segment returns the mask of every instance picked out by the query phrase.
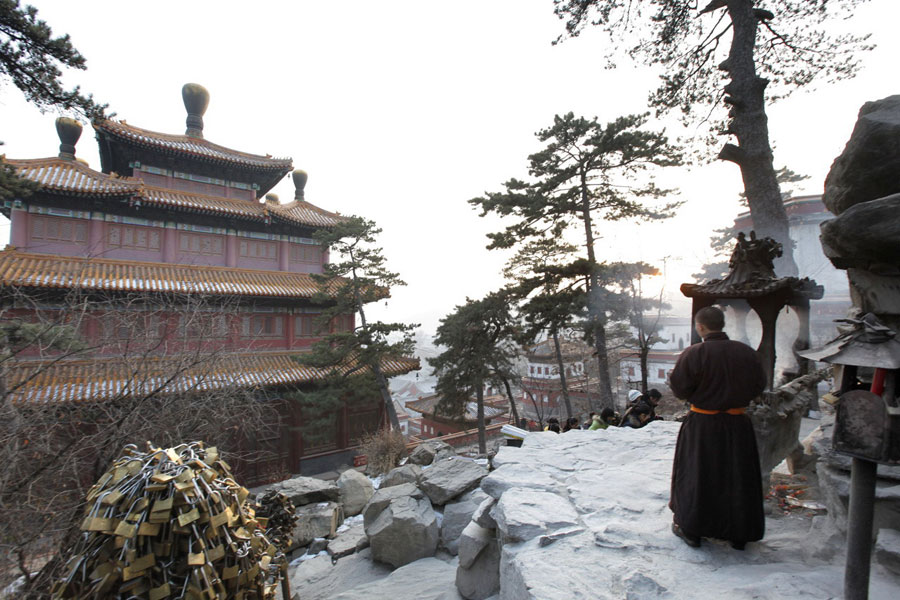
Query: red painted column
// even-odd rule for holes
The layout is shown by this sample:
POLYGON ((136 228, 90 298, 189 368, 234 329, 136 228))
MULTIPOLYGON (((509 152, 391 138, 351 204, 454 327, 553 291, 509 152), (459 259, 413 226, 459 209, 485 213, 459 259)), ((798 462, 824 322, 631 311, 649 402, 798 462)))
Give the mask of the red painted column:
POLYGON ((235 230, 228 230, 225 242, 226 266, 231 267, 237 267, 237 238, 235 230))
POLYGON ((10 238, 10 245, 20 250, 25 250, 28 242, 28 232, 29 218, 26 209, 13 208, 11 211, 10 238))
POLYGON ((105 224, 102 218, 102 214, 98 215, 92 215, 89 227, 89 239, 87 251, 89 256, 103 256, 105 249, 104 239, 105 237, 105 224))
POLYGON ((279 243, 279 271, 289 271, 289 242, 282 239, 279 243))
POLYGON ((286 315, 287 337, 287 349, 291 349, 294 347, 295 339, 295 320, 297 316, 290 313, 286 315))
POLYGON ((178 233, 173 223, 167 223, 164 233, 163 248, 163 261, 167 263, 173 263, 177 262, 178 241, 178 233))

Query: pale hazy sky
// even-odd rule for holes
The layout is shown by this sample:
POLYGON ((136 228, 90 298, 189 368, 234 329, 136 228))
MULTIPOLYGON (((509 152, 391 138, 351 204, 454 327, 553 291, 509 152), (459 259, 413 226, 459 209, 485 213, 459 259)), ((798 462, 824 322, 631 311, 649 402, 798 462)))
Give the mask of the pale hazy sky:
MULTIPOLYGON (((539 148, 533 132, 550 124, 554 114, 571 111, 605 121, 644 110, 647 93, 656 84, 652 73, 630 67, 608 72, 599 64, 604 38, 597 30, 555 47, 550 43, 563 30, 549 0, 369 1, 210 1, 34 0, 40 15, 59 33, 68 33, 88 62, 88 71, 67 74, 132 125, 162 132, 183 133, 186 119, 179 89, 186 82, 202 83, 212 94, 203 132, 208 140, 243 151, 293 157, 295 167, 309 172, 306 199, 324 208, 374 219, 384 230, 382 240, 389 265, 409 283, 378 309, 378 317, 422 323, 428 331, 467 296, 478 297, 501 286, 502 255, 485 250, 485 232, 500 229, 498 222, 479 218, 466 201, 487 191, 499 191, 507 178, 526 176, 526 156, 539 148)), ((820 193, 827 170, 846 142, 862 103, 900 92, 898 77, 900 1, 875 0, 858 10, 855 30, 871 32, 878 48, 864 57, 864 69, 855 79, 797 95, 769 109, 770 132, 775 145, 776 163, 812 176, 797 192, 820 193)), ((597 253, 607 259, 659 261, 668 256, 668 290, 673 291, 707 260, 710 230, 729 225, 738 211, 739 171, 731 164, 715 163, 670 173, 665 183, 679 185, 685 205, 677 217, 659 224, 637 226, 619 225, 606 229, 597 253)), ((32 158, 56 155, 59 144, 51 114, 41 116, 10 84, 0 89, 0 137, 10 158, 32 158)), ((76 152, 99 169, 97 146, 88 126, 76 152)), ((273 190, 286 202, 294 196, 288 177, 273 190)))

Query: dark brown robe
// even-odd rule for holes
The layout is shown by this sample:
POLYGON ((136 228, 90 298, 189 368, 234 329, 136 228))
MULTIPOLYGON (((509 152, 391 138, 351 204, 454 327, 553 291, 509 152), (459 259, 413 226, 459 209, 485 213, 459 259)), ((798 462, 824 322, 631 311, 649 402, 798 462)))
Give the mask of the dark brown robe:
MULTIPOLYGON (((673 466, 670 506, 674 513, 674 521, 688 534, 740 542, 762 540, 765 527, 761 473, 754 431, 749 417, 745 415, 719 414, 704 414, 691 412, 684 421, 678 435, 673 466)), ((718 411, 746 406, 765 389, 767 382, 765 373, 756 352, 745 344, 730 340, 725 333, 717 332, 707 336, 703 343, 691 346, 681 354, 671 375, 670 386, 675 395, 702 409, 718 411)))

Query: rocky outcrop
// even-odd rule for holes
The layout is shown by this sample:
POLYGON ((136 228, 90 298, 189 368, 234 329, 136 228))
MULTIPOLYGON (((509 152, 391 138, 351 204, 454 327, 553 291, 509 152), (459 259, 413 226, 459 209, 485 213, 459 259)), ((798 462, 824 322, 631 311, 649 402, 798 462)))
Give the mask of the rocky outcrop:
POLYGON ((293 531, 292 537, 293 547, 307 546, 317 538, 328 538, 333 537, 338 526, 343 520, 341 506, 334 502, 321 502, 300 507, 296 512, 298 518, 293 531))
POLYGON ((382 480, 380 488, 384 488, 399 485, 405 483, 416 483, 422 472, 421 466, 415 464, 406 464, 390 471, 382 480))
POLYGON ((349 525, 343 531, 339 528, 334 539, 329 542, 327 546, 327 552, 335 560, 359 551, 369 546, 368 538, 365 532, 363 523, 360 520, 349 525))
POLYGON ((528 540, 559 529, 571 527, 578 524, 578 516, 576 510, 567 499, 560 495, 523 487, 510 487, 491 512, 504 541, 515 542, 528 540))
POLYGON ((397 486, 393 486, 389 488, 381 488, 377 490, 362 511, 365 526, 368 527, 377 517, 390 503, 394 499, 406 496, 410 496, 416 499, 424 498, 424 495, 415 484, 402 484, 397 486))
POLYGON ((456 586, 462 596, 468 600, 483 600, 497 593, 500 589, 500 546, 496 536, 493 531, 482 528, 472 521, 466 528, 460 540, 459 566, 456 573, 456 586))
POLYGON ((423 466, 427 466, 440 459, 456 455, 455 450, 447 443, 437 440, 429 440, 418 445, 409 456, 408 463, 423 466))
POLYGON ((417 499, 411 496, 403 496, 394 499, 369 523, 365 524, 365 531, 370 543, 373 559, 398 567, 405 565, 422 558, 433 556, 437 547, 439 532, 436 516, 428 499, 424 498, 417 499))
POLYGON ((458 537, 471 520, 473 515, 484 500, 489 498, 481 489, 475 489, 456 500, 445 505, 443 512, 443 517, 440 528, 440 539, 442 547, 452 554, 457 554, 458 537))
POLYGON ((272 485, 266 488, 278 491, 284 494, 297 506, 314 503, 331 501, 336 502, 340 500, 340 491, 336 482, 323 480, 311 477, 295 477, 272 485))
POLYGON ((476 487, 484 477, 488 475, 488 470, 471 460, 458 457, 449 457, 434 462, 429 469, 423 471, 419 481, 419 487, 431 500, 433 504, 442 505, 476 487))
POLYGON ((354 516, 360 513, 374 493, 374 488, 369 478, 354 469, 349 469, 342 474, 338 480, 338 486, 340 493, 340 498, 345 516, 354 516))
POLYGON ((895 95, 876 101, 866 103, 860 110, 853 132, 842 153, 833 163, 826 179, 823 201, 828 209, 837 215, 860 203, 867 202, 899 192, 897 174, 900 170, 900 96, 895 95))
POLYGON ((373 561, 370 550, 366 549, 345 557, 334 563, 331 556, 320 556, 300 562, 292 564, 290 579, 292 593, 304 600, 332 600, 338 594, 355 586, 374 585, 392 573, 390 567, 373 561))
MULTIPOLYGON (((407 598, 421 600, 462 600, 454 585, 455 565, 446 563, 436 558, 424 558, 397 569, 383 579, 353 587, 328 598, 332 600, 366 600, 407 598)), ((306 596, 302 596, 303 600, 307 600, 306 596)))

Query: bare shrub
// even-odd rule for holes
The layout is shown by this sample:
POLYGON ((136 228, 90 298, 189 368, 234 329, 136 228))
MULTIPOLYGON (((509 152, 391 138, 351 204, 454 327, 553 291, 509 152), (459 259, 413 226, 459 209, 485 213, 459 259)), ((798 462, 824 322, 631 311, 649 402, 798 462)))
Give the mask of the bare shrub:
POLYGON ((360 452, 367 456, 367 474, 374 475, 384 474, 397 466, 406 453, 406 440, 399 430, 389 430, 385 428, 375 433, 364 436, 360 441, 360 452))

